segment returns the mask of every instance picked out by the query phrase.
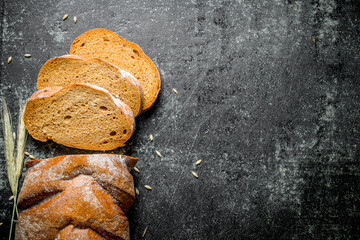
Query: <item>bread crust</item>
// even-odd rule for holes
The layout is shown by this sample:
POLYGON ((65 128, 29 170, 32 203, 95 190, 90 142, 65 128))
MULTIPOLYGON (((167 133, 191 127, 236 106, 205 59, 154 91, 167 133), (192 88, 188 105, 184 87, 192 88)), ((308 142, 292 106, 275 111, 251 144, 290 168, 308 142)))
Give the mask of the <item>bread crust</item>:
MULTIPOLYGON (((154 86, 151 90, 150 96, 146 93, 146 89, 150 87, 146 84, 140 79, 138 79, 143 90, 144 94, 142 109, 143 112, 146 111, 152 107, 158 96, 161 87, 161 83, 160 76, 159 72, 152 60, 148 57, 138 45, 132 42, 126 40, 120 36, 113 32, 107 29, 101 28, 96 28, 98 29, 93 29, 86 32, 82 34, 75 39, 71 45, 70 50, 70 54, 83 55, 76 50, 80 47, 79 44, 82 40, 86 39, 89 36, 94 35, 109 34, 116 39, 125 47, 125 46, 133 49, 133 51, 140 56, 142 60, 146 63, 147 67, 150 67, 154 77, 150 79, 154 86)), ((129 70, 128 71, 134 75, 134 73, 129 70)), ((110 60, 104 59, 110 62, 110 60)))
POLYGON ((72 239, 72 237, 82 237, 78 239, 129 239, 129 223, 124 213, 131 207, 135 199, 133 178, 129 171, 133 168, 138 159, 123 155, 107 154, 94 154, 92 155, 72 155, 62 156, 41 160, 34 160, 27 164, 28 168, 18 199, 18 205, 21 210, 16 227, 16 239, 72 239))

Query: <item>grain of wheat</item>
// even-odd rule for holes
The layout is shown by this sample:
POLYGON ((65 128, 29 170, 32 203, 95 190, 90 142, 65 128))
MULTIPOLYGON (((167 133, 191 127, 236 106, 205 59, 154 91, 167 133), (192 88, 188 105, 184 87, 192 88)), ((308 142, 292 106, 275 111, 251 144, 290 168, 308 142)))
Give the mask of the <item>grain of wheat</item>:
POLYGON ((12 195, 9 199, 9 201, 12 201, 14 199, 14 195, 12 195))
POLYGON ((162 156, 160 152, 156 150, 157 151, 155 151, 157 155, 161 158, 162 158, 162 156))
POLYGON ((196 163, 196 165, 200 165, 202 161, 203 160, 198 160, 196 163))
POLYGON ((11 56, 9 57, 7 62, 10 63, 12 61, 12 57, 11 56))
POLYGON ((68 18, 68 14, 65 14, 62 19, 65 20, 68 18))
POLYGON ((150 134, 149 137, 150 141, 153 141, 154 138, 152 134, 150 134))
POLYGON ((173 92, 176 94, 178 94, 178 91, 174 88, 173 87, 173 92))
POLYGON ((77 23, 77 17, 75 15, 73 19, 74 23, 77 23))
POLYGON ((144 187, 148 190, 152 190, 152 188, 148 185, 144 185, 144 187))
POLYGON ((23 153, 27 156, 31 155, 27 152, 25 152, 23 153))
POLYGON ((139 169, 136 167, 134 167, 134 170, 138 173, 140 173, 139 169))
POLYGON ((29 155, 29 158, 33 160, 36 158, 32 155, 29 155))
POLYGON ((198 178, 198 174, 196 172, 192 171, 192 175, 196 178, 198 178))
POLYGON ((27 54, 29 53, 23 55, 27 58, 30 58, 31 56, 31 54, 27 54))
POLYGON ((135 191, 138 196, 140 193, 138 189, 136 187, 135 191))

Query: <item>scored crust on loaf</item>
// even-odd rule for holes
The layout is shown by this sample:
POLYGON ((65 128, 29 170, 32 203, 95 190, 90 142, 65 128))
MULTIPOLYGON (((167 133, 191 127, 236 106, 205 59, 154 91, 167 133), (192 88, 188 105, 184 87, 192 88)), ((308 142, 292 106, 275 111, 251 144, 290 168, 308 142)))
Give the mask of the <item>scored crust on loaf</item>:
POLYGON ((52 140, 57 143, 70 147, 91 150, 111 150, 121 146, 130 138, 135 128, 135 120, 131 108, 118 99, 115 99, 107 90, 97 86, 89 84, 75 84, 63 88, 59 87, 47 88, 37 91, 28 101, 25 107, 24 118, 25 126, 33 138, 42 141, 52 140))
POLYGON ((100 59, 92 59, 82 56, 66 55, 60 57, 52 58, 45 63, 38 74, 37 84, 38 90, 49 87, 64 87, 76 83, 87 83, 96 85, 104 88, 110 91, 115 96, 131 107, 136 117, 141 111, 141 107, 143 95, 141 87, 139 83, 134 76, 110 63, 100 59))
POLYGON ((86 32, 76 38, 71 45, 70 54, 85 56, 93 58, 100 58, 109 62, 129 72, 136 77, 136 78, 140 83, 144 95, 142 109, 144 111, 148 110, 154 103, 160 90, 161 81, 159 73, 155 65, 147 55, 142 50, 137 44, 127 41, 115 33, 109 30, 100 28, 98 29, 93 29, 86 32))
POLYGON ((69 155, 40 160, 26 161, 27 169, 23 185, 19 194, 18 205, 21 210, 16 227, 15 239, 41 240, 50 239, 129 239, 129 223, 125 214, 133 203, 135 198, 133 178, 129 171, 134 167, 138 159, 123 155, 107 154, 95 154, 91 155, 69 155))

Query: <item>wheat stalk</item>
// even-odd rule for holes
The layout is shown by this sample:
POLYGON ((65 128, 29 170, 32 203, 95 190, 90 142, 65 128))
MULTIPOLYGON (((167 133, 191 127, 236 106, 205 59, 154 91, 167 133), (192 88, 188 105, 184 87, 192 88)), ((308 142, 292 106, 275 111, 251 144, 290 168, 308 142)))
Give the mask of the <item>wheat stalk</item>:
POLYGON ((2 98, 3 106, 3 120, 2 122, 4 139, 5 147, 5 156, 7 168, 7 172, 10 185, 13 195, 15 195, 16 187, 16 167, 14 153, 14 144, 13 133, 11 124, 11 120, 7 105, 5 98, 2 98))
MULTIPOLYGON (((16 165, 16 172, 17 186, 21 175, 24 163, 24 155, 26 144, 28 132, 27 131, 23 120, 24 110, 24 106, 23 108, 20 104, 18 123, 17 136, 17 146, 16 165)), ((16 190, 17 192, 17 187, 16 190)))
POLYGON ((24 153, 26 145, 27 135, 27 131, 23 119, 24 111, 24 107, 20 105, 18 121, 17 138, 17 154, 15 159, 14 152, 15 149, 13 135, 10 116, 5 99, 2 97, 3 105, 3 127, 5 147, 5 155, 6 159, 8 176, 10 184, 11 189, 13 193, 13 197, 14 203, 13 207, 11 223, 9 236, 9 240, 11 240, 15 211, 18 216, 17 202, 17 196, 19 180, 22 172, 24 160, 24 153))

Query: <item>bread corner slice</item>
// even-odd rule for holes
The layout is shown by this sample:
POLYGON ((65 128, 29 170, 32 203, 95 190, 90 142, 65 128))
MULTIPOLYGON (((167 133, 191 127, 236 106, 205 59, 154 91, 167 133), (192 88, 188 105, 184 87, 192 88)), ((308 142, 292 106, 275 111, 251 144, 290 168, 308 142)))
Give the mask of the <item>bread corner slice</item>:
POLYGON ((38 91, 30 97, 25 107, 24 120, 25 126, 33 138, 42 141, 52 140, 57 143, 70 147, 91 150, 111 150, 121 146, 130 138, 135 128, 135 120, 131 108, 118 99, 114 98, 107 90, 95 85, 87 84, 74 84, 66 87, 62 87, 46 88, 38 91))
POLYGON ((65 87, 77 83, 87 83, 96 85, 105 88, 112 94, 128 105, 132 109, 135 116, 140 114, 142 107, 143 95, 141 87, 139 83, 134 76, 127 72, 106 61, 95 58, 88 58, 83 56, 69 55, 62 56, 50 59, 45 63, 38 74, 37 84, 38 90, 50 87, 65 87))
POLYGON ((70 54, 85 56, 92 58, 99 58, 105 60, 130 73, 138 80, 142 88, 144 95, 142 109, 144 111, 148 110, 154 103, 159 93, 161 85, 160 75, 155 65, 152 61, 137 44, 124 39, 115 33, 107 29, 97 28, 98 29, 93 29, 86 32, 77 37, 73 42, 70 49, 70 54))

